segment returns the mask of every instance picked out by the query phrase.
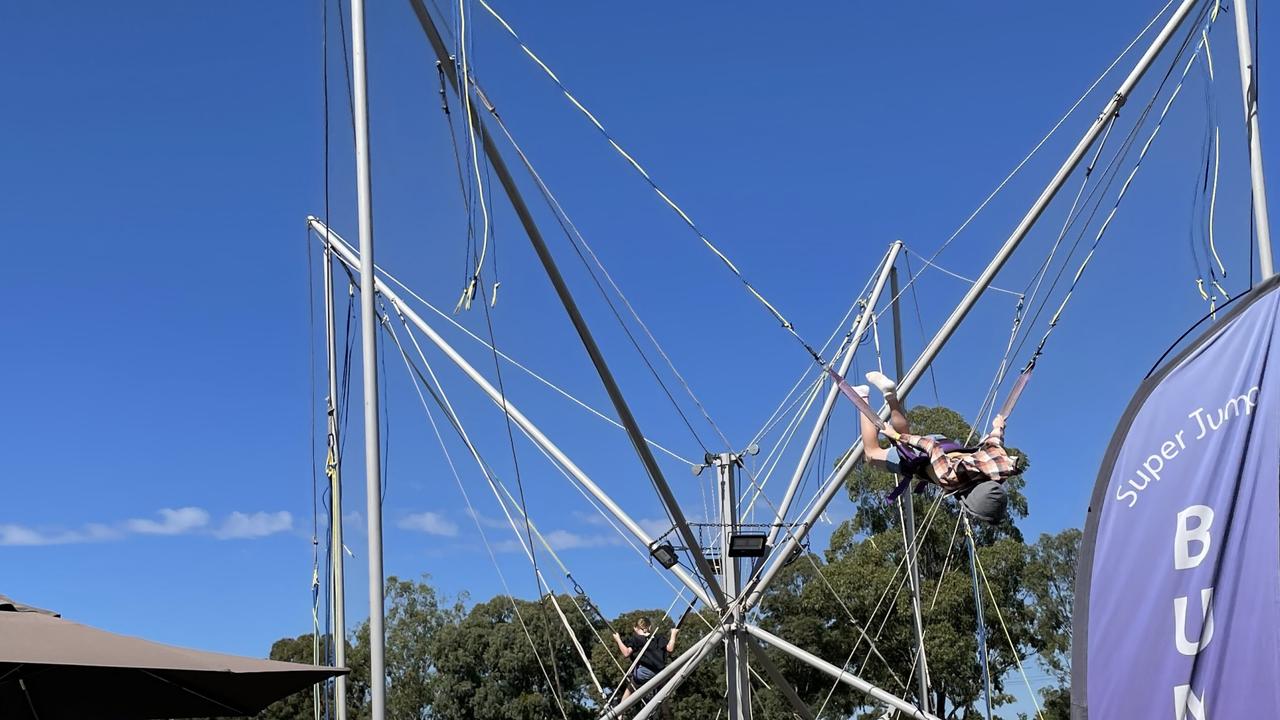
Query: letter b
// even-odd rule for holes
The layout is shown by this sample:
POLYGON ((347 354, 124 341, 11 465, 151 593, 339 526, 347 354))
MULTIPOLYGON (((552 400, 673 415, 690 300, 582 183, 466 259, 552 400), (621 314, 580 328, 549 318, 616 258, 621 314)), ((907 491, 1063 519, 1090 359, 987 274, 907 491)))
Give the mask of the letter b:
POLYGON ((1174 550, 1175 570, 1190 569, 1198 566, 1208 554, 1211 546, 1210 528, 1212 524, 1214 515, 1212 508, 1204 505, 1192 505, 1177 514, 1177 528, 1175 536, 1174 550), (1193 517, 1199 520, 1194 528, 1190 527, 1188 521, 1193 517), (1191 543, 1198 543, 1197 553, 1191 555, 1191 543))

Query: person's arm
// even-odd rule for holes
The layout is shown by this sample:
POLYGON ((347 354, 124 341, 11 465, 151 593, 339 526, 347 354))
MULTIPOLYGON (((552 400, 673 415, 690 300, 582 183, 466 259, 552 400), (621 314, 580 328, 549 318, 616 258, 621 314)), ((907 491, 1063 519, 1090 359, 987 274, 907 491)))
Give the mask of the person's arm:
POLYGON ((1006 419, 1001 415, 996 415, 992 421, 992 428, 989 434, 983 440, 983 445, 991 445, 999 447, 1003 447, 1003 439, 1006 422, 1006 419))
POLYGON ((679 627, 673 627, 670 632, 668 642, 666 646, 666 652, 670 654, 674 653, 677 641, 677 636, 679 631, 679 627))
POLYGON ((613 638, 624 658, 629 658, 633 652, 631 647, 625 643, 623 641, 621 637, 618 633, 614 632, 613 634, 613 638))

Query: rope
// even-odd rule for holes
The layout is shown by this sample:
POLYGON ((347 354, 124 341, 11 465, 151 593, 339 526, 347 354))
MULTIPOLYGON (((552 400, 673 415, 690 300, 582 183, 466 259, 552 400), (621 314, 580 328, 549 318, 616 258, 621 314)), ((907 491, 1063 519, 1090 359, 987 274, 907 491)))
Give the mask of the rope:
MULTIPOLYGON (((528 375, 578 406, 619 429, 624 429, 620 423, 575 396, 488 342, 458 322, 451 316, 438 308, 401 281, 381 267, 376 267, 380 273, 407 294, 469 337, 528 375)), ((646 437, 646 442, 652 447, 685 464, 693 465, 697 463, 646 437)))
POLYGON ((1138 34, 1112 61, 1032 149, 1005 177, 965 220, 929 258, 930 262, 936 259, 969 225, 1022 169, 1079 107, 1084 101, 1148 32, 1172 5, 1174 0, 1168 0, 1157 13, 1138 34))
MULTIPOLYGON (((571 485, 578 489, 589 502, 625 541, 644 559, 648 560, 648 553, 635 544, 627 534, 621 530, 603 510, 564 470, 541 446, 537 446, 557 470, 569 480, 571 485)), ((505 486, 496 476, 479 455, 478 451, 465 436, 465 432, 461 428, 460 421, 453 412, 451 406, 447 406, 447 413, 453 423, 456 423, 455 430, 463 436, 464 442, 469 443, 469 449, 473 452, 477 462, 482 464, 482 471, 486 473, 486 477, 492 484, 491 489, 496 493, 496 488, 500 488, 510 496, 510 492, 505 486)), ((434 374, 426 360, 425 355, 416 337, 409 328, 406 319, 398 306, 394 306, 405 328, 414 347, 436 386, 443 394, 443 388, 434 374)), ((397 343, 400 348, 403 356, 412 373, 417 375, 417 379, 421 381, 426 388, 430 391, 431 387, 418 369, 412 363, 404 352, 403 348, 397 343)), ((680 590, 680 588, 672 583, 664 574, 660 573, 655 568, 654 572, 666 582, 674 590, 680 590)), ((563 563, 553 552, 552 554, 559 565, 568 573, 567 567, 563 563)), ((581 586, 574 580, 575 590, 585 597, 585 592, 582 591, 581 586)), ((536 527, 530 526, 535 534, 537 532, 536 527)), ((447 403, 447 396, 442 396, 445 403, 447 403)), ((595 612, 603 617, 596 608, 595 612)), ((440 400, 437 400, 437 404, 440 404, 440 400)), ((524 432, 523 427, 520 431, 524 432)), ((498 501, 501 502, 500 496, 498 501)), ((524 434, 528 437, 527 433, 524 434)), ((394 331, 392 333, 394 337, 394 331)))
MULTIPOLYGON (((442 410, 479 467, 495 496, 497 492, 491 472, 461 424, 442 386, 423 355, 424 365, 435 387, 428 383, 413 364, 388 318, 384 315, 383 327, 387 329, 408 369, 416 391, 441 448, 445 455, 446 462, 460 491, 502 584, 526 639, 529 643, 562 717, 569 719, 560 696, 558 678, 553 680, 541 658, 538 648, 521 613, 485 533, 477 512, 467 492, 438 427, 422 392, 424 387, 442 410)), ((508 513, 507 518, 518 539, 523 543, 512 519, 508 513)), ((415 337, 409 332, 411 340, 417 345, 415 337)))
POLYGON ((630 315, 640 327, 708 424, 714 429, 726 447, 730 446, 728 439, 716 424, 707 410, 639 314, 547 185, 494 107, 487 106, 493 118, 535 182, 565 235, 622 329, 696 441, 705 452, 709 451, 640 346, 584 255, 584 249, 618 296, 630 315))
MULTIPOLYGON (((963 281, 971 285, 976 284, 977 280, 966 276, 948 269, 932 261, 931 259, 920 256, 922 261, 925 266, 930 267, 952 277, 963 281)), ((1019 297, 1022 295, 1016 291, 1003 288, 991 284, 987 286, 989 290, 1019 297)))
MULTIPOLYGON (((1019 671, 1036 711, 1039 720, 1044 720, 1043 713, 1035 693, 1025 671, 1020 654, 1010 634, 1004 619, 997 599, 988 580, 976 549, 973 554, 974 562, 991 599, 1001 628, 1008 642, 1019 671)), ((966 520, 966 532, 972 540, 972 531, 966 520)))
POLYGON ((678 205, 650 174, 573 94, 550 68, 521 39, 513 27, 484 0, 479 0, 481 6, 493 16, 513 38, 527 56, 534 61, 557 86, 568 100, 584 115, 614 149, 644 180, 669 208, 673 210, 706 247, 734 274, 744 287, 820 365, 825 364, 818 352, 798 334, 793 325, 745 276, 730 258, 708 238, 685 210, 678 205))
POLYGON ((1153 144, 1174 102, 1180 93, 1187 75, 1205 44, 1203 40, 1197 44, 1184 68, 1177 84, 1164 106, 1133 167, 1124 182, 1111 208, 1097 232, 1089 250, 1079 267, 1060 304, 1051 319, 1045 332, 1028 363, 1028 368, 1032 367, 1043 352, 1046 342, 1056 327, 1079 282, 1133 182, 1146 156, 1153 144))
MULTIPOLYGON (((890 610, 896 605, 896 601, 906 580, 905 575, 899 582, 899 575, 905 566, 908 553, 917 553, 920 546, 919 542, 931 525, 943 498, 947 494, 939 494, 926 516, 916 543, 908 547, 904 538, 904 548, 906 552, 896 567, 888 583, 885 587, 872 610, 871 619, 875 618, 893 586, 897 583, 897 589, 886 610, 885 616, 878 627, 874 640, 878 640, 887 622, 890 610)), ((821 717, 839 685, 838 677, 830 687, 815 716, 821 717)), ((841 666, 841 670, 846 670, 860 648, 861 639, 853 647, 841 666)), ((858 667, 864 667, 871 654, 867 654, 858 667)))
MULTIPOLYGON (((910 264, 910 254, 904 252, 903 255, 908 274, 910 277, 905 287, 900 290, 899 296, 908 289, 911 289, 913 304, 921 337, 925 336, 923 323, 918 296, 915 286, 915 281, 918 276, 912 272, 910 264)), ((930 362, 928 371, 936 405, 942 405, 933 366, 930 362)))
MULTIPOLYGON (((490 233, 490 218, 483 187, 476 138, 476 130, 473 124, 471 95, 464 87, 463 98, 469 152, 476 182, 475 189, 482 217, 482 225, 481 246, 472 275, 464 287, 455 312, 459 309, 469 309, 474 298, 488 248, 490 233)), ((459 35, 458 39, 461 76, 465 78, 470 77, 467 38, 467 16, 465 0, 458 0, 459 35)))
POLYGON ((754 510, 756 502, 762 494, 767 483, 780 463, 786 449, 790 444, 798 431, 801 422, 815 403, 824 385, 820 378, 810 388, 809 392, 801 398, 803 405, 792 417, 784 429, 778 442, 774 445, 766 456, 762 464, 767 468, 763 478, 756 486, 756 491, 746 505, 744 513, 749 513, 754 510))

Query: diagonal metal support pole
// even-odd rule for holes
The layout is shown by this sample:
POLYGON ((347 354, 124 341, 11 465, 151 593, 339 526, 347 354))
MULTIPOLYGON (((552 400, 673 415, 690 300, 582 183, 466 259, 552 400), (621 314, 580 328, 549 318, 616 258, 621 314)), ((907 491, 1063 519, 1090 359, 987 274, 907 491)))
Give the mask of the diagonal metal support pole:
MULTIPOLYGON (((1058 170, 1050 182, 921 354, 909 372, 898 382, 898 396, 904 399, 952 336, 977 301, 986 290, 1064 185, 1068 178, 1128 99, 1134 88, 1200 0, 1183 0, 1166 24, 1058 170)), ((842 488, 846 477, 863 456, 862 442, 857 440, 838 469, 831 475, 806 515, 794 528, 785 543, 771 555, 769 564, 754 581, 741 601, 744 612, 759 602, 764 589, 780 572, 786 559, 799 548, 819 518, 842 488)), ((881 411, 881 418, 888 418, 888 410, 886 406, 881 411)))
MULTIPOLYGON (((828 391, 810 434, 777 511, 776 525, 771 529, 766 544, 770 547, 774 546, 791 505, 808 468, 839 395, 839 388, 833 383, 828 391)), ((852 341, 838 368, 838 372, 842 377, 847 375, 859 343, 865 333, 890 273, 903 246, 899 239, 891 244, 865 307, 856 320, 851 332, 852 341)))
POLYGON ((935 716, 922 710, 911 703, 867 682, 820 658, 754 625, 745 625, 746 631, 757 638, 827 674, 845 684, 859 691, 878 702, 893 707, 912 720, 940 720, 935 716))
POLYGON ((616 706, 602 715, 599 720, 620 720, 628 709, 639 703, 650 693, 657 689, 648 703, 632 720, 642 720, 658 709, 662 702, 681 685, 725 635, 724 628, 716 628, 673 660, 661 671, 616 706))
POLYGON ((797 715, 804 720, 816 720, 814 714, 807 704, 803 702, 792 685, 788 682, 776 665, 768 656, 758 640, 751 638, 747 644, 755 658, 764 669, 775 687, 782 693, 797 715))
MULTIPOLYGON (((690 527, 612 373, 573 297, 514 180, 484 121, 472 103, 468 103, 472 122, 476 126, 486 157, 505 192, 600 378, 637 455, 645 469, 696 567, 715 599, 712 606, 724 611, 729 603, 717 581, 716 574, 704 555, 699 540, 690 527)), ((460 95, 469 91, 474 78, 467 78, 465 86, 460 82, 453 61, 434 21, 422 0, 409 1, 453 90, 460 95)))
MULTIPOLYGON (((650 546, 654 539, 632 518, 554 443, 477 370, 446 341, 410 306, 403 302, 399 295, 380 278, 374 277, 375 290, 396 308, 456 365, 537 444, 546 451, 572 477, 642 543, 650 546)), ((332 248, 337 259, 356 271, 361 269, 360 256, 339 236, 330 230, 318 219, 312 217, 308 219, 310 226, 325 245, 332 248)), ((678 565, 670 569, 705 605, 713 606, 710 598, 698 580, 683 567, 678 565)))

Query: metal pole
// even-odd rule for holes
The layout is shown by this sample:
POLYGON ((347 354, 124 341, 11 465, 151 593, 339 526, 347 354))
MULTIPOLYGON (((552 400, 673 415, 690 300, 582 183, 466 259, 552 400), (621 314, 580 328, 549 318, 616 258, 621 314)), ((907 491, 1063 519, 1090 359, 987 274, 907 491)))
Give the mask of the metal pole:
POLYGON ((351 11, 353 70, 353 99, 359 236, 361 256, 366 262, 361 273, 361 318, 366 474, 366 504, 368 547, 371 713, 372 720, 384 720, 386 681, 384 666, 385 653, 381 479, 376 335, 378 322, 375 306, 371 171, 369 132, 364 0, 351 0, 351 11))
POLYGON ((988 720, 992 719, 991 698, 992 694, 987 645, 983 603, 981 594, 977 562, 977 551, 976 544, 967 515, 963 519, 969 552, 974 595, 976 621, 977 625, 978 659, 983 674, 985 707, 986 711, 985 716, 988 720))
MULTIPOLYGON (((334 666, 345 667, 346 660, 345 645, 345 592, 342 514, 341 467, 339 433, 336 338, 333 277, 332 250, 326 246, 323 251, 323 282, 325 298, 325 322, 328 377, 328 397, 326 403, 327 431, 326 474, 330 482, 331 532, 330 538, 331 550, 332 634, 330 641, 334 643, 334 666)), ((334 690, 335 713, 337 720, 346 720, 347 677, 341 674, 335 681, 334 690)))
MULTIPOLYGON (((898 383, 898 396, 904 399, 951 337, 977 301, 1062 187, 1071 172, 1083 159, 1092 145, 1126 101, 1131 92, 1199 0, 1184 0, 1083 137, 1064 162, 1053 178, 938 332, 926 347, 908 373, 898 383)), ((744 603, 748 610, 758 602, 764 589, 780 571, 786 558, 799 547, 817 520, 842 488, 844 479, 862 457, 861 440, 855 443, 842 464, 831 477, 804 519, 795 527, 780 551, 773 553, 769 565, 753 584, 744 603)), ((881 414, 886 418, 888 410, 884 407, 881 414)))
MULTIPOLYGON (((741 591, 739 559, 730 556, 731 539, 739 530, 738 495, 736 472, 738 456, 732 453, 721 453, 715 461, 719 482, 721 501, 721 564, 724 590, 735 600, 741 591)), ((725 647, 728 720, 751 720, 751 689, 748 651, 744 646, 745 638, 737 628, 742 619, 741 615, 735 611, 727 619, 730 629, 725 638, 725 647)))
POLYGON ((602 715, 600 720, 619 720, 629 708, 639 703, 656 688, 656 692, 646 706, 631 720, 642 720, 657 709, 661 704, 697 667, 724 635, 724 628, 716 628, 687 649, 635 692, 602 715))
POLYGON ((792 707, 796 715, 805 720, 816 720, 812 710, 799 697, 796 691, 769 657, 758 641, 752 638, 747 644, 753 655, 766 672, 774 686, 782 693, 792 707))
MULTIPOLYGON (((914 492, 901 494, 899 499, 904 515, 902 528, 907 556, 907 562, 917 653, 917 675, 920 706, 928 710, 932 709, 929 690, 929 675, 924 642, 924 634, 922 614, 921 589, 915 529, 914 492)), ((904 375, 902 340, 900 298, 898 278, 896 267, 892 267, 890 274, 891 294, 894 300, 891 307, 894 340, 895 378, 900 378, 904 375)))
MULTIPOLYGON (((829 390, 785 492, 783 499, 777 509, 777 526, 771 528, 767 543, 769 547, 773 547, 793 500, 821 438, 827 421, 839 396, 839 388, 833 383, 829 390)), ((844 376, 848 373, 858 344, 866 330, 889 274, 903 245, 902 241, 894 241, 890 246, 881 271, 867 300, 867 304, 856 320, 851 332, 852 341, 838 368, 839 375, 844 376)))
MULTIPOLYGON (((535 251, 599 376, 637 455, 651 480, 697 568, 716 600, 715 606, 724 611, 728 603, 701 548, 663 474, 605 359, 557 266, 513 178, 484 121, 473 104, 469 104, 472 121, 480 129, 479 134, 485 153, 535 251)), ((460 94, 469 91, 470 78, 461 84, 447 48, 422 0, 409 0, 454 91, 460 94)))
POLYGON ((804 662, 868 696, 878 702, 895 708, 914 720, 940 720, 935 716, 922 710, 911 703, 867 682, 816 656, 754 625, 744 625, 746 631, 793 657, 804 662))
MULTIPOLYGON (((380 279, 376 279, 375 289, 414 325, 474 382, 500 408, 504 408, 514 422, 537 444, 545 450, 571 476, 641 542, 647 546, 652 544, 653 538, 549 439, 508 399, 504 400, 501 393, 448 343, 410 306, 403 302, 399 296, 380 279)), ((340 236, 330 230, 318 219, 309 217, 309 224, 324 244, 332 247, 338 259, 354 270, 359 271, 364 267, 359 256, 340 236)), ((710 598, 697 580, 680 565, 670 569, 705 605, 714 606, 710 598)))
POLYGON ((1267 202, 1261 150, 1257 100, 1258 96, 1256 69, 1253 65, 1253 55, 1246 0, 1235 0, 1231 8, 1235 21, 1247 136, 1249 145, 1252 197, 1255 212, 1260 270, 1263 281, 1274 274, 1267 202))

